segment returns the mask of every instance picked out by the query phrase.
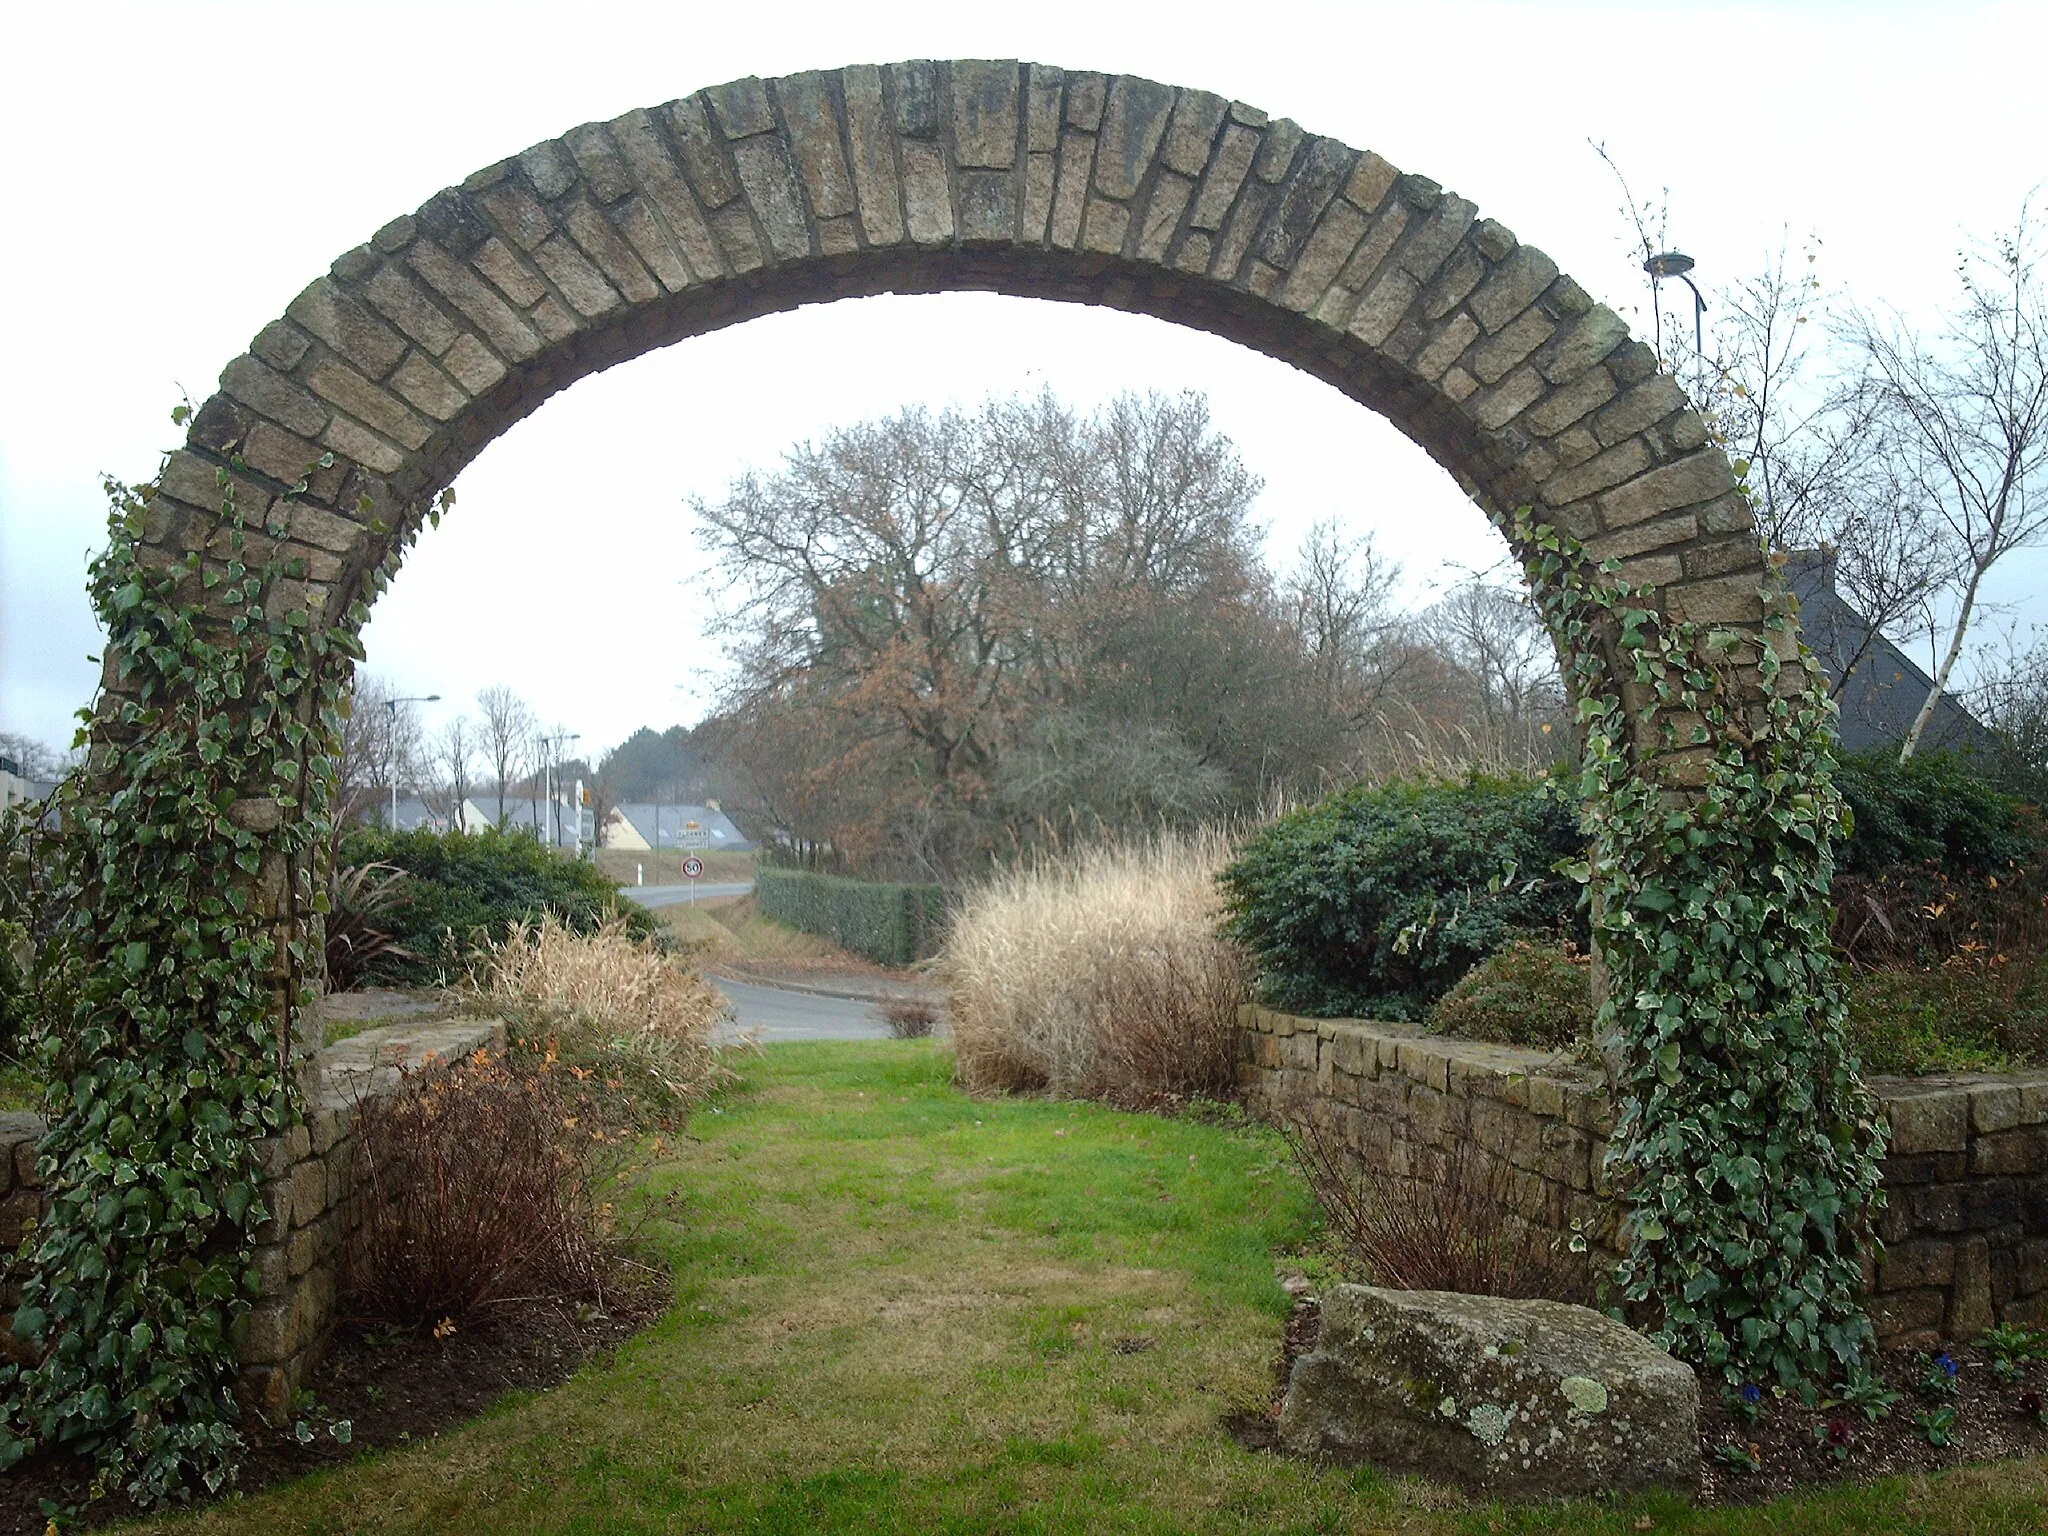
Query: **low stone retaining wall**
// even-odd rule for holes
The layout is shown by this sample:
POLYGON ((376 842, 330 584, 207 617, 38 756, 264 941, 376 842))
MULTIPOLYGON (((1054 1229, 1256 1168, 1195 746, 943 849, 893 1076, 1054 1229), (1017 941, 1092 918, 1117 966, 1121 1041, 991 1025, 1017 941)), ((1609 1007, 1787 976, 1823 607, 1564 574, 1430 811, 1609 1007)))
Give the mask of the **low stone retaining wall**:
MULTIPOLYGON (((1347 1020, 1313 1020, 1250 1007, 1243 1010, 1241 1079, 1254 1103, 1270 1114, 1307 1109, 1320 1116, 1367 1169, 1411 1179, 1462 1141, 1468 1154, 1496 1161, 1516 1213, 1564 1241, 1576 1228, 1587 1237, 1595 1263, 1617 1258, 1619 1210, 1602 1172, 1613 1116, 1600 1070, 1562 1055, 1427 1035, 1416 1026, 1347 1020)), ((2002 1075, 1958 1074, 1916 1079, 1872 1077, 1892 1134, 1882 1173, 1888 1203, 1879 1227, 1885 1250, 1869 1275, 1871 1312, 1879 1337, 1887 1346, 1925 1348, 1941 1340, 1969 1340, 1998 1320, 2039 1326, 2048 1321, 2048 1070, 2002 1075)))
MULTIPOLYGON (((360 1104, 393 1090, 406 1070, 427 1070, 503 1039, 503 1026, 489 1019, 394 1025, 367 1031, 322 1051, 319 1084, 303 1124, 257 1143, 263 1202, 270 1215, 259 1231, 255 1261, 260 1297, 239 1326, 240 1392, 244 1405, 277 1423, 289 1416, 294 1396, 318 1364, 334 1324, 344 1226, 349 1214, 355 1115, 360 1104)), ((0 1114, 0 1257, 11 1252, 44 1203, 33 1164, 45 1123, 33 1114, 0 1114)), ((19 1300, 19 1282, 9 1278, 0 1297, 0 1338, 13 1345, 6 1327, 19 1300)))

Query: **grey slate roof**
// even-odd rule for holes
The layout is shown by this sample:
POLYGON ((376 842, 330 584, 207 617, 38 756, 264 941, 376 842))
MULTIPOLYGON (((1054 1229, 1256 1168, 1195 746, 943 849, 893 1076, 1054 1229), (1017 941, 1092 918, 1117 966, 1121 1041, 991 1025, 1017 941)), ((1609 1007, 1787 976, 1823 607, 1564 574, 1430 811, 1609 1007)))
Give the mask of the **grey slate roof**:
POLYGON ((689 821, 695 820, 708 835, 705 848, 718 850, 745 851, 754 847, 723 812, 699 805, 636 803, 625 803, 617 808, 651 848, 681 848, 680 834, 689 821), (659 824, 659 841, 656 840, 657 819, 659 824))
MULTIPOLYGON (((1870 624, 1834 587, 1834 554, 1827 550, 1790 551, 1785 576, 1799 602, 1802 634, 1832 682, 1848 668, 1848 679, 1836 693, 1842 749, 1850 753, 1901 743, 1932 686, 1929 674, 1870 624)), ((1922 738, 1922 749, 1990 750, 1991 734, 1949 694, 1943 694, 1922 738)))

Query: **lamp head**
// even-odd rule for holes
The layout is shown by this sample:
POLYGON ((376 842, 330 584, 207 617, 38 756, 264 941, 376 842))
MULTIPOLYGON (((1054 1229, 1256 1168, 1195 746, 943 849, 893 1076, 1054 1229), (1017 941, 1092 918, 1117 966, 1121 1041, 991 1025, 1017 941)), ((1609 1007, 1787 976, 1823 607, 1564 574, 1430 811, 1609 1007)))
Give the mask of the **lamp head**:
POLYGON ((1680 252, 1672 251, 1650 255, 1643 264, 1645 272, 1655 278, 1682 276, 1694 268, 1694 259, 1680 252))

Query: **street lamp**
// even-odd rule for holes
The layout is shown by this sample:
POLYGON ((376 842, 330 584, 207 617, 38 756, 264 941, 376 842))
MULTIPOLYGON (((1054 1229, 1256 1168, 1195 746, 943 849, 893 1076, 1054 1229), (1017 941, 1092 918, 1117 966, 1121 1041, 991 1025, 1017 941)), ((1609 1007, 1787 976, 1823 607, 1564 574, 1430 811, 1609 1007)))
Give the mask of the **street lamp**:
POLYGON ((396 832, 397 802, 395 739, 395 724, 398 705, 416 702, 438 702, 441 696, 437 695, 405 696, 385 700, 388 714, 387 743, 387 758, 391 780, 390 787, 390 830, 396 832))
POLYGON ((1661 309, 1657 297, 1660 280, 1666 277, 1678 277, 1692 292, 1695 300, 1696 354, 1703 354, 1703 315, 1707 304, 1688 274, 1695 266, 1694 258, 1676 251, 1652 254, 1644 262, 1644 269, 1653 281, 1653 311, 1658 349, 1661 354, 1661 309))

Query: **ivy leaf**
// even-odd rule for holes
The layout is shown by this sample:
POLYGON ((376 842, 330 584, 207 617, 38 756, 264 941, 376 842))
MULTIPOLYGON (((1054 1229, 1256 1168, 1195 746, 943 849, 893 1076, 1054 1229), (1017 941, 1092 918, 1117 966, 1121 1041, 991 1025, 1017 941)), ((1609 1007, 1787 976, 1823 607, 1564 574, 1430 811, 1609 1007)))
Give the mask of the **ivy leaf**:
POLYGON ((1681 1059, 1681 1048, 1676 1041, 1666 1043, 1656 1051, 1655 1058, 1659 1079, 1667 1085, 1675 1085, 1679 1080, 1679 1070, 1681 1059))

